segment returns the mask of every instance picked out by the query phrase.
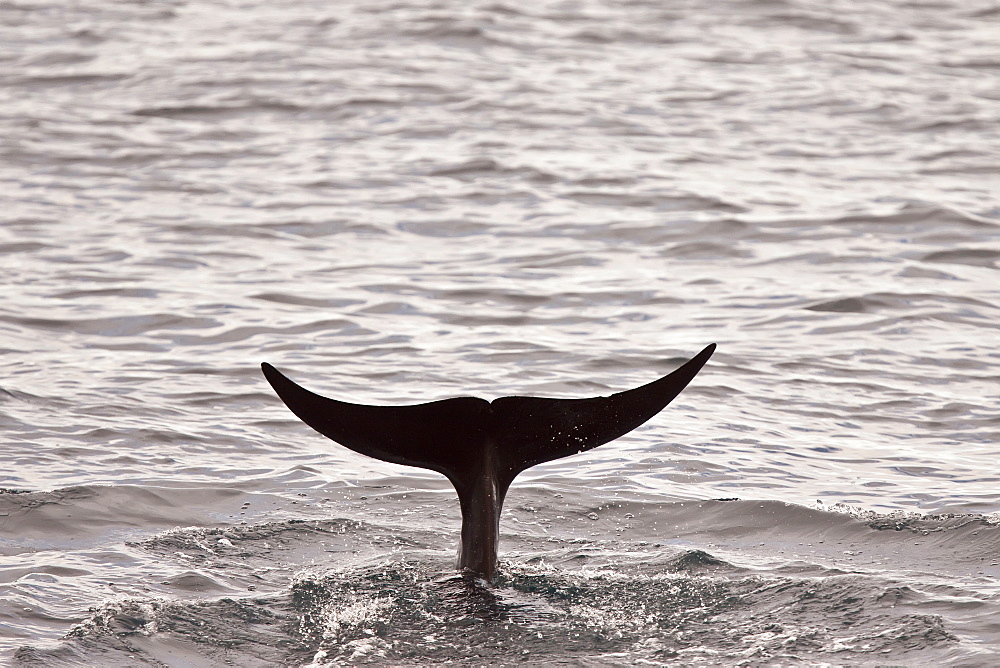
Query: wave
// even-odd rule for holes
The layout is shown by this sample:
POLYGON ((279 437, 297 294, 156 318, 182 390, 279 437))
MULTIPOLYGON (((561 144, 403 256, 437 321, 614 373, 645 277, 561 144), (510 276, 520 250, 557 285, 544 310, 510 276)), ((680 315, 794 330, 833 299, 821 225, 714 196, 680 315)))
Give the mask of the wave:
MULTIPOLYGON (((998 603, 979 586, 998 566, 995 555, 1000 544, 1000 518, 973 514, 880 514, 841 506, 832 510, 765 501, 660 502, 629 500, 595 507, 578 504, 583 495, 554 507, 544 507, 535 492, 512 508, 515 532, 505 531, 500 575, 493 586, 450 573, 455 529, 407 528, 392 516, 415 502, 391 494, 380 497, 381 519, 294 520, 175 530, 127 545, 132 557, 159 563, 160 581, 145 583, 161 593, 150 597, 125 596, 93 608, 57 645, 20 648, 15 657, 22 665, 56 665, 99 661, 104 665, 156 664, 169 656, 195 662, 238 661, 241 665, 430 662, 504 662, 515 647, 518 658, 537 663, 558 660, 626 665, 637 662, 705 661, 762 665, 777 662, 875 663, 888 654, 898 662, 986 662, 999 656, 990 649, 961 640, 988 632, 998 603)), ((80 574, 42 564, 10 573, 16 580, 30 571, 68 579, 80 574)), ((21 508, 47 498, 15 495, 21 508)), ((88 498, 79 491, 65 490, 60 501, 88 498)))

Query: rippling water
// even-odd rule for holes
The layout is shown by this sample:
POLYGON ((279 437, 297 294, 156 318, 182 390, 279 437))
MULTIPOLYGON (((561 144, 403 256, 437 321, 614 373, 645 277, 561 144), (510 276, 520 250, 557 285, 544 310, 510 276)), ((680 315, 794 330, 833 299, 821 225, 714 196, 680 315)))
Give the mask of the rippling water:
POLYGON ((6 464, 0 484, 0 646, 6 659, 26 665, 162 665, 489 662, 812 664, 993 665, 1000 661, 1000 447, 1000 133, 1000 5, 990 1, 526 2, 38 2, 0 3, 0 177, 4 205, 0 230, 0 420, 6 464), (322 439, 292 417, 259 375, 265 360, 322 394, 364 403, 406 403, 463 395, 593 396, 637 386, 667 372, 711 341, 720 345, 712 361, 672 406, 637 432, 589 453, 530 469, 512 486, 502 523, 502 577, 491 590, 449 579, 458 532, 458 501, 440 475, 365 459, 322 439))

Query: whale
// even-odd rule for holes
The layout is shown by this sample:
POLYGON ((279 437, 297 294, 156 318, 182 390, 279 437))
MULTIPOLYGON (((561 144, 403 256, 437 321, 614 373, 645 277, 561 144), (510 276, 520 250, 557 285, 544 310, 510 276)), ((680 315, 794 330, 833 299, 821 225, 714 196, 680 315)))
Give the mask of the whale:
POLYGON ((658 414, 689 384, 717 348, 714 342, 669 374, 645 385, 606 396, 567 399, 523 396, 505 396, 491 400, 465 396, 412 405, 364 405, 327 398, 302 387, 266 362, 261 365, 265 378, 291 412, 318 433, 351 450, 387 462, 433 470, 446 476, 458 494, 462 518, 457 570, 465 576, 492 582, 497 570, 500 516, 507 491, 516 476, 532 466, 587 451, 625 435, 658 414))

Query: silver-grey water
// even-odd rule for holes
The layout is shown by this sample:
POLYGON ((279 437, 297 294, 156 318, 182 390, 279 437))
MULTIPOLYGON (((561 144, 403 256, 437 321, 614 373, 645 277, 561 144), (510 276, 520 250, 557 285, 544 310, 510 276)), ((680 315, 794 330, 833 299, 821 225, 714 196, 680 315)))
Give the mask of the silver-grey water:
POLYGON ((828 665, 994 665, 1000 661, 1000 199, 1000 6, 993 1, 505 2, 38 2, 0 2, 0 362, 0 424, 3 452, 0 509, 0 657, 23 665, 291 665, 352 663, 828 665), (511 488, 502 522, 501 578, 491 590, 449 579, 459 524, 457 500, 442 476, 361 458, 311 432, 280 405, 258 372, 263 360, 327 396, 369 403, 409 403, 461 395, 594 396, 633 387, 664 374, 713 340, 720 348, 708 366, 669 408, 634 434, 586 454, 530 469, 511 488))

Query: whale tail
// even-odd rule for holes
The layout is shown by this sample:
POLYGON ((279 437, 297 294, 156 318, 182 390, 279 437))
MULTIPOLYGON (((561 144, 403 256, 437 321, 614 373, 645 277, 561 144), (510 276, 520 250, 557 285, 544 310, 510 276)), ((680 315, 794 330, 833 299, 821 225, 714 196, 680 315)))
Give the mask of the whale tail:
POLYGON ((579 399, 561 399, 515 396, 503 397, 490 401, 469 396, 406 406, 378 406, 355 404, 322 397, 293 382, 268 363, 262 363, 263 374, 281 399, 296 416, 319 433, 352 450, 385 461, 435 470, 447 476, 458 492, 464 517, 459 566, 491 579, 495 568, 499 514, 507 489, 517 475, 531 466, 592 449, 626 434, 656 415, 687 386, 716 350, 713 343, 675 371, 646 385, 608 396, 579 399))

